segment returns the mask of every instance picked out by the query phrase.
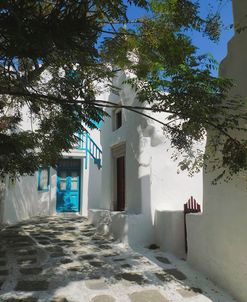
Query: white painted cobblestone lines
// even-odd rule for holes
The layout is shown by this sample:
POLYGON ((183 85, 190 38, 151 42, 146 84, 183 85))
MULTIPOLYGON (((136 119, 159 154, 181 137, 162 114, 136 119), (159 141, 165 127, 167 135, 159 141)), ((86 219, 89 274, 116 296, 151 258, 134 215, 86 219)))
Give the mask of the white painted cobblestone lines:
POLYGON ((163 253, 159 249, 151 250, 144 248, 131 248, 125 245, 115 242, 110 238, 101 237, 95 233, 95 228, 88 224, 87 220, 81 217, 49 217, 26 222, 10 227, 0 229, 0 302, 118 302, 178 302, 182 301, 199 302, 209 301, 232 302, 233 300, 207 280, 189 269, 185 262, 163 253))

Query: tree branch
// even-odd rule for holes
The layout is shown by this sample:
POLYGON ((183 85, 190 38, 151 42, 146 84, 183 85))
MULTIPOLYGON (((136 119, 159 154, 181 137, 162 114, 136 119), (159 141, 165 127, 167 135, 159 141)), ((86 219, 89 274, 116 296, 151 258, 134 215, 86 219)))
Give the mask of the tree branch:
MULTIPOLYGON (((35 93, 19 92, 9 92, 4 93, 5 94, 22 97, 35 97, 42 101, 42 99, 50 100, 58 104, 74 104, 72 105, 84 104, 102 108, 120 108, 128 110, 149 118, 164 126, 169 128, 174 130, 174 128, 163 122, 145 113, 138 111, 141 110, 146 110, 154 112, 162 112, 170 114, 174 114, 178 116, 181 116, 181 120, 188 118, 188 117, 180 115, 184 115, 178 112, 174 112, 169 110, 159 109, 154 109, 151 107, 135 106, 123 105, 114 103, 109 101, 99 100, 89 100, 91 101, 83 100, 65 99, 54 96, 35 93)), ((221 133, 235 142, 240 142, 235 138, 233 137, 223 129, 219 126, 208 120, 203 120, 204 123, 207 124, 216 129, 221 133)))

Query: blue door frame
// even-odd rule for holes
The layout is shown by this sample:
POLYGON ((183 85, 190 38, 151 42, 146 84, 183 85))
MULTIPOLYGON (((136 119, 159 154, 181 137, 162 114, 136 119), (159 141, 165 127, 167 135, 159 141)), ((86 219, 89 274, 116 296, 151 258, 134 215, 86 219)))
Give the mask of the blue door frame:
POLYGON ((62 160, 58 166, 57 173, 57 197, 56 208, 57 212, 80 212, 80 188, 81 172, 80 161, 78 166, 74 165, 70 165, 69 159, 67 160, 62 160))

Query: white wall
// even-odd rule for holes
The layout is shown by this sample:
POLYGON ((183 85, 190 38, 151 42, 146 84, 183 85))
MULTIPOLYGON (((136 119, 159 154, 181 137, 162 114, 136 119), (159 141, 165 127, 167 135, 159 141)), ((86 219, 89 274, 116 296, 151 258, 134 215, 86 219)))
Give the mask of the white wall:
POLYGON ((47 192, 38 191, 37 173, 33 176, 25 176, 13 181, 8 177, 6 178, 5 187, 5 195, 3 203, 3 216, 2 223, 14 223, 23 220, 31 218, 35 216, 44 216, 53 214, 55 211, 54 197, 54 193, 56 186, 56 177, 55 170, 51 169, 51 181, 50 183, 51 189, 47 192))
MULTIPOLYGON (((97 208, 98 208, 101 202, 101 191, 102 171, 101 167, 100 170, 97 165, 94 163, 93 159, 89 157, 88 179, 88 185, 87 189, 88 195, 88 209, 97 208)), ((100 135, 101 130, 95 129, 94 130, 90 130, 90 136, 94 141, 100 149, 102 149, 101 144, 100 138, 101 134, 100 135)))
POLYGON ((101 202, 101 171, 95 163, 94 165, 93 159, 90 158, 88 176, 88 209, 93 209, 98 208, 101 202))
MULTIPOLYGON (((215 186, 210 183, 221 171, 217 171, 214 173, 204 173, 204 210, 202 215, 188 215, 187 219, 188 225, 188 238, 189 248, 188 259, 191 264, 202 271, 236 297, 237 301, 247 302, 247 288, 246 284, 247 276, 247 263, 246 259, 247 243, 247 238, 246 234, 247 226, 247 190, 246 173, 237 176, 231 181, 227 183, 223 182, 215 186)), ((228 43, 228 54, 221 64, 221 75, 231 78, 235 80, 236 86, 232 89, 230 97, 238 96, 247 97, 247 30, 243 30, 240 34, 236 33, 232 40, 228 43)), ((246 16, 247 8, 247 1, 233 0, 235 24, 247 25, 247 20, 246 16)))
MULTIPOLYGON (((101 209, 113 209, 113 176, 114 178, 113 167, 112 148, 122 143, 126 144, 126 210, 129 215, 128 220, 128 233, 129 241, 134 243, 138 242, 146 245, 158 240, 164 250, 170 250, 175 248, 170 244, 166 237, 170 236, 170 224, 161 220, 168 215, 160 216, 155 212, 170 211, 171 217, 179 210, 183 210, 183 205, 192 194, 201 204, 202 198, 202 174, 200 173, 191 178, 185 173, 177 174, 177 162, 173 162, 171 158, 171 151, 167 151, 170 147, 170 142, 165 138, 160 124, 140 115, 127 110, 123 109, 123 120, 122 127, 114 131, 112 129, 112 122, 111 118, 106 119, 101 132, 101 140, 103 152, 102 185, 102 198, 101 209)), ((125 77, 124 72, 120 72, 114 81, 114 85, 120 87, 119 95, 112 93, 109 96, 109 101, 126 105, 140 105, 136 97, 136 93, 129 85, 123 84, 125 77)), ((184 235, 183 222, 183 217, 179 216, 175 220, 177 224, 175 228, 179 234, 177 246, 184 250, 183 233, 184 235)), ((161 120, 165 118, 164 114, 155 115, 155 117, 161 120)), ((169 218, 170 223, 175 223, 174 220, 169 218)), ((108 110, 108 114, 112 115, 112 110, 108 110)))
MULTIPOLYGON (((102 199, 101 208, 106 209, 112 209, 113 196, 112 192, 113 188, 113 162, 111 148, 122 143, 126 143, 126 201, 128 212, 135 213, 140 213, 141 209, 141 181, 142 175, 139 175, 140 158, 139 157, 139 140, 138 125, 144 120, 139 116, 134 113, 123 110, 123 126, 115 131, 112 131, 112 122, 111 118, 106 118, 101 130, 101 141, 103 153, 102 182, 102 199), (132 166, 132 170, 128 168, 132 166)), ((121 101, 127 104, 132 104, 135 96, 128 85, 122 85, 124 86, 120 96, 118 96, 112 93, 109 96, 109 101, 118 103, 121 101)), ((124 79, 124 77, 117 79, 120 84, 124 79)), ((112 110, 107 110, 110 115, 112 115, 112 110)))
POLYGON ((183 258, 185 257, 185 244, 184 221, 184 216, 183 211, 174 211, 156 210, 155 215, 155 225, 156 243, 161 249, 165 251, 170 252, 178 257, 183 258))

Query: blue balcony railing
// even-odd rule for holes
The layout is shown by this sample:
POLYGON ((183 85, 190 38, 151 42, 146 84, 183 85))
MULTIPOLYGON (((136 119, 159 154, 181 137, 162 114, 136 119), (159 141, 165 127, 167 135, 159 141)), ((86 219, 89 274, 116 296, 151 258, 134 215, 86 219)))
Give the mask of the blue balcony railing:
POLYGON ((86 152, 85 163, 85 168, 86 170, 88 166, 89 156, 94 160, 94 162, 98 167, 100 169, 102 165, 102 151, 90 136, 87 132, 82 132, 77 134, 78 140, 77 144, 75 147, 75 149, 84 151, 86 152))

